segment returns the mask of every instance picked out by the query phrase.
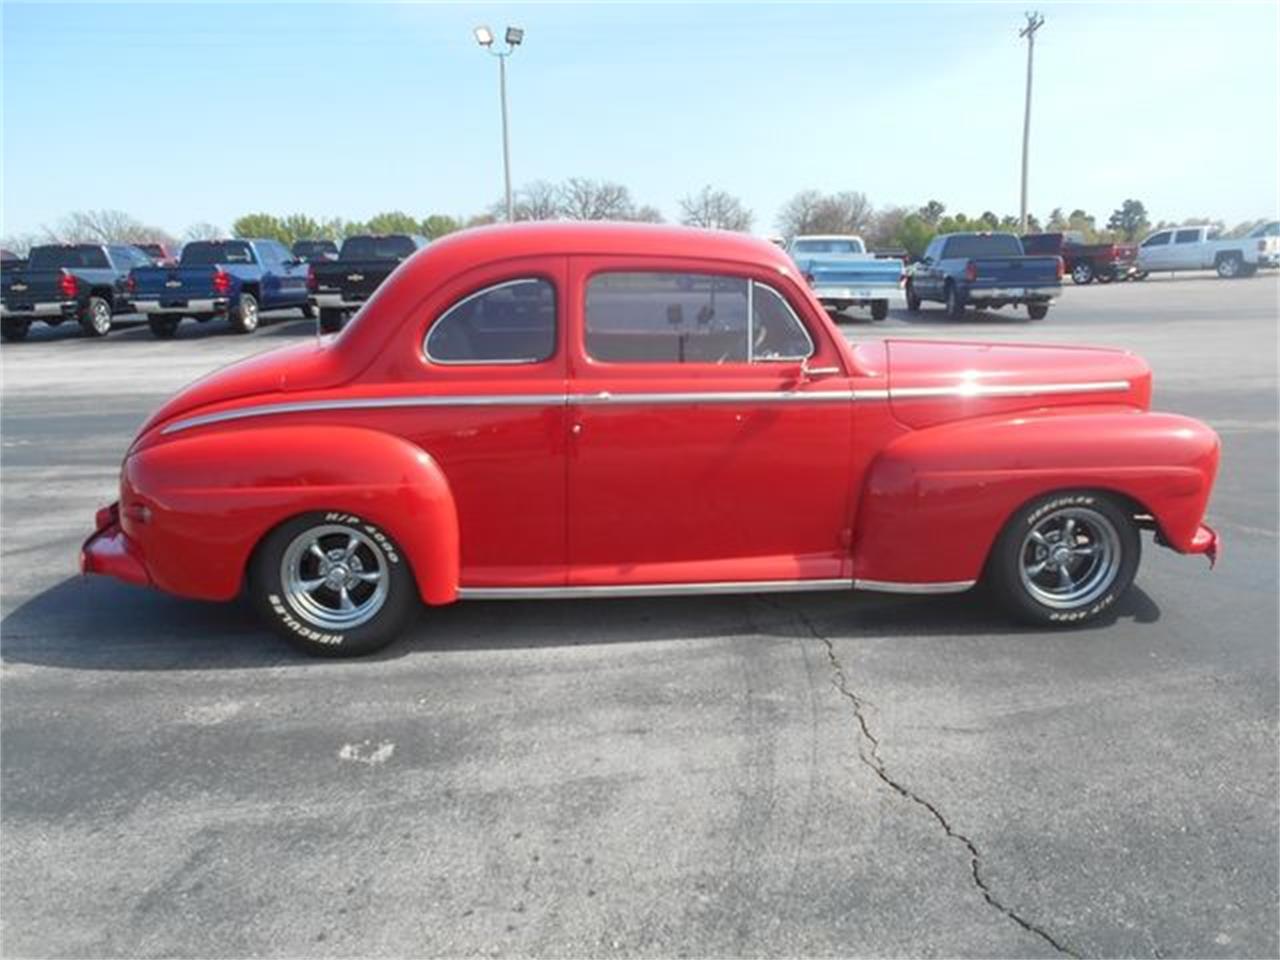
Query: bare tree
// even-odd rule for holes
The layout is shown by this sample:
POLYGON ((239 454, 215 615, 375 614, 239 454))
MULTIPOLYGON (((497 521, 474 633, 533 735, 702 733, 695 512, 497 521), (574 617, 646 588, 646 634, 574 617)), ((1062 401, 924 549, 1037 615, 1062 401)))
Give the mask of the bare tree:
POLYGON ((559 218, 561 211, 560 189, 555 185, 545 180, 536 180, 522 186, 516 193, 514 200, 514 216, 516 220, 553 220, 559 218))
POLYGON ((890 206, 877 211, 872 218, 869 226, 864 233, 864 239, 871 249, 884 249, 900 247, 902 242, 898 239, 904 223, 911 212, 907 208, 899 206, 890 206))
POLYGON ((567 180, 559 188, 560 213, 566 218, 574 220, 630 220, 634 214, 634 206, 628 189, 621 184, 575 177, 567 180))
POLYGON ((227 236, 226 231, 214 224, 206 222, 197 222, 187 227, 184 233, 184 240, 188 242, 197 241, 215 240, 227 236))
POLYGON ((832 194, 824 194, 815 190, 806 190, 793 196, 783 208, 778 219, 778 226, 786 237, 807 233, 861 234, 870 227, 874 208, 863 193, 855 191, 848 191, 832 194))
POLYGON ((0 248, 25 258, 32 247, 45 241, 39 234, 32 232, 10 234, 0 239, 0 248))
POLYGON ((629 215, 624 217, 623 219, 640 222, 653 223, 661 223, 665 222, 661 212, 655 207, 651 205, 643 205, 631 210, 629 215))
POLYGON ((53 228, 44 228, 50 239, 56 242, 91 243, 128 243, 159 242, 175 246, 176 239, 160 228, 144 224, 123 211, 104 209, 72 212, 65 217, 53 228))
POLYGON ((680 222, 686 225, 705 228, 739 231, 750 231, 753 221, 753 215, 738 198, 723 190, 713 190, 709 184, 696 193, 688 195, 680 200, 681 214, 680 222))

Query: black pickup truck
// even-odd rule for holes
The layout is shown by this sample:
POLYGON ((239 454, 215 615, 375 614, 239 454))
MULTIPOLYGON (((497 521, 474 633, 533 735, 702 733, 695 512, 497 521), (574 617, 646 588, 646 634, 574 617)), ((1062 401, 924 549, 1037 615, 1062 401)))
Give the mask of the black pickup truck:
POLYGON ((402 262, 429 242, 420 235, 392 234, 388 235, 355 235, 344 240, 338 258, 332 261, 315 261, 310 264, 309 284, 312 304, 319 310, 320 329, 325 332, 335 332, 341 328, 348 314, 358 309, 402 262))
POLYGON ((104 336, 110 331, 114 315, 133 312, 126 285, 129 271, 135 267, 151 265, 149 257, 131 245, 53 244, 32 247, 26 266, 11 270, 5 267, 0 285, 0 332, 6 341, 22 340, 26 337, 33 322, 40 319, 53 327, 69 319, 77 320, 86 334, 96 337, 104 336))

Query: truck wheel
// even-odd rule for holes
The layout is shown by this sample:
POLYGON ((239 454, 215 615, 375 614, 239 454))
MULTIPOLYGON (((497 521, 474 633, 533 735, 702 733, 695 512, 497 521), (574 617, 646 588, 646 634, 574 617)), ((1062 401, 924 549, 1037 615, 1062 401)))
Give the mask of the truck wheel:
POLYGON ((332 657, 358 656, 378 650, 396 638, 419 608, 416 584, 401 548, 384 531, 348 513, 308 513, 284 523, 265 538, 252 559, 249 581, 252 600, 268 626, 310 655, 332 657))
POLYGON ((873 300, 871 303, 871 316, 874 321, 880 321, 887 318, 889 310, 889 305, 887 300, 873 300))
POLYGON ((1050 304, 1046 303, 1029 303, 1026 305, 1030 320, 1039 320, 1043 319, 1047 316, 1050 304))
POLYGON ((319 310, 320 316, 319 320, 320 330, 325 333, 335 333, 342 329, 344 318, 344 311, 339 309, 327 308, 323 308, 319 310))
POLYGON ((916 295, 912 283, 907 283, 905 287, 905 297, 907 310, 911 313, 919 313, 921 306, 921 299, 916 295))
POLYGON ((949 319, 956 320, 963 319, 965 311, 964 303, 954 284, 948 281, 945 291, 945 306, 946 314, 949 319))
POLYGON ((997 596, 1016 618, 1038 625, 1080 625, 1102 618, 1131 585, 1140 562, 1141 542, 1137 528, 1127 510, 1107 495, 1089 491, 1064 491, 1040 497, 1019 510, 1006 525, 997 540, 988 561, 986 575, 997 596))
POLYGON ((181 318, 170 316, 153 316, 148 319, 148 324, 154 337, 161 339, 172 339, 176 334, 181 318))
POLYGON ((254 332, 259 324, 259 308, 255 297, 248 293, 241 293, 238 304, 235 308, 230 311, 229 319, 232 330, 237 333, 246 334, 254 332))
POLYGON ((1096 277, 1097 281, 1101 284, 1111 283, 1115 278, 1114 273, 1105 270, 1102 272, 1097 274, 1096 277))
POLYGON ((1079 262, 1073 267, 1071 275, 1074 282, 1079 285, 1086 285, 1092 282, 1095 278, 1095 274, 1092 265, 1087 262, 1079 262))
POLYGON ((1150 272, 1142 270, 1138 270, 1133 273, 1131 279, 1135 281, 1142 281, 1148 278, 1150 272))
POLYGON ((313 319, 316 315, 316 310, 314 305, 308 301, 299 308, 303 317, 309 319, 313 319))
POLYGON ((0 326, 0 337, 9 342, 20 341, 27 339, 31 324, 30 320, 5 320, 0 326))
POLYGON ((1234 252, 1220 255, 1215 265, 1218 276, 1225 279, 1235 278, 1241 274, 1243 264, 1239 254, 1234 252))
POLYGON ((84 311, 79 318, 79 322, 84 332, 91 337, 101 337, 109 333, 112 325, 111 303, 101 297, 91 296, 84 311))

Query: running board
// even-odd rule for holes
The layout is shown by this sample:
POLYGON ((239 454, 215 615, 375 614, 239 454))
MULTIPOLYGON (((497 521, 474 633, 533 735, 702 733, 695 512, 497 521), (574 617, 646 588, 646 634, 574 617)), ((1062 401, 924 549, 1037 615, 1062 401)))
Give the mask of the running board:
POLYGON ((583 598, 644 597, 849 590, 853 589, 904 594, 942 594, 962 592, 972 587, 976 581, 916 583, 839 579, 815 580, 745 581, 618 585, 596 585, 553 587, 461 587, 458 591, 458 599, 491 600, 561 599, 583 598))

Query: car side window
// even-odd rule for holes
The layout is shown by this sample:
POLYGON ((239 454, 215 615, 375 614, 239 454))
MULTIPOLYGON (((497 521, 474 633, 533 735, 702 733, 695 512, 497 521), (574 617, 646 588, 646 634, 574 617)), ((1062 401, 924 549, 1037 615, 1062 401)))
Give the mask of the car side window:
POLYGON ((555 352, 556 332, 556 301, 554 287, 549 281, 539 278, 523 278, 492 285, 467 295, 444 311, 429 329, 424 341, 424 352, 428 360, 439 364, 536 363, 550 359, 555 352))
POLYGON ((687 363, 710 364, 749 361, 749 285, 747 279, 711 274, 671 272, 615 272, 595 274, 586 284, 585 341, 587 354, 597 361, 631 363, 687 363))
POLYGON ((1182 244, 1198 242, 1200 235, 1200 231, 1195 229, 1181 230, 1177 231, 1174 240, 1175 244, 1182 244))
POLYGON ((805 327, 784 297, 770 286, 754 281, 750 290, 752 310, 750 358, 752 362, 807 360, 814 352, 814 345, 805 327))
POLYGON ((1169 243, 1171 235, 1168 231, 1155 234, 1150 237, 1142 243, 1142 247, 1151 247, 1165 245, 1169 243))

